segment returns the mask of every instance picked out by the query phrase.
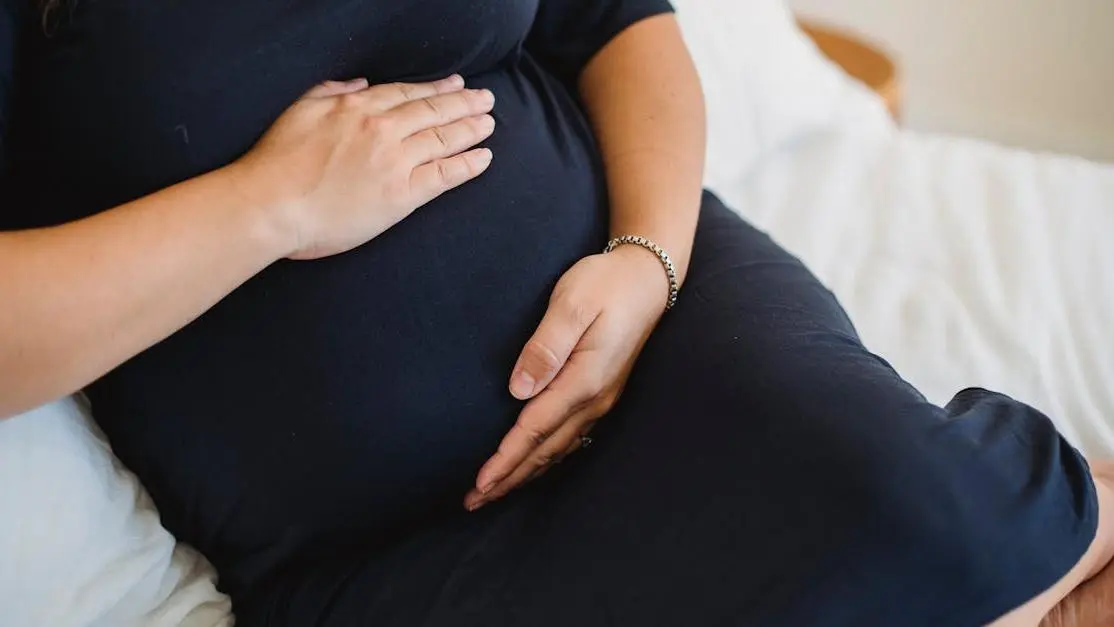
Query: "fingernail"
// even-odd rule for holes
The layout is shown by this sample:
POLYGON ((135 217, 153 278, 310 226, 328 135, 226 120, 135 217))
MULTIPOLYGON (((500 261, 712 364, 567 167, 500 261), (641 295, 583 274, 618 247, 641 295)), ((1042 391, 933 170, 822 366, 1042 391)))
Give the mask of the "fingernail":
POLYGON ((493 92, 487 89, 480 90, 475 90, 476 95, 477 95, 482 103, 489 105, 494 103, 495 98, 493 92))
POLYGON ((490 132, 494 130, 495 124, 495 120, 493 116, 485 114, 479 118, 479 126, 483 132, 490 132))
POLYGON ((492 481, 480 489, 481 494, 486 495, 492 492, 497 486, 499 482, 497 481, 492 481))
POLYGON ((362 78, 357 78, 349 80, 346 84, 350 85, 363 84, 368 84, 368 79, 360 77, 362 78))
POLYGON ((449 85, 460 87, 464 84, 464 80, 462 76, 458 74, 454 74, 447 78, 446 81, 449 85))
POLYGON ((513 396, 520 400, 525 400, 531 397, 533 393, 535 385, 535 379, 527 372, 523 370, 518 372, 513 378, 510 389, 513 396))
POLYGON ((484 148, 477 150, 476 157, 480 163, 481 166, 486 166, 492 162, 493 156, 493 152, 489 149, 484 148))

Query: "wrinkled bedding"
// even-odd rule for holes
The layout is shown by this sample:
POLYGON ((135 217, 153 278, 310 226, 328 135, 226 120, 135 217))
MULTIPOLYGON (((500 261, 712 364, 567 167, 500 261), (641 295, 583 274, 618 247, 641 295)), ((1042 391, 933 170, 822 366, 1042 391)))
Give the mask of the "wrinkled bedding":
POLYGON ((898 131, 882 120, 859 109, 768 159, 744 177, 712 183, 737 209, 805 260, 840 297, 870 347, 888 359, 933 401, 944 402, 964 386, 986 387, 1012 395, 1048 413, 1072 442, 1092 455, 1114 455, 1114 247, 1114 167, 1068 157, 1036 154, 969 140, 898 131))

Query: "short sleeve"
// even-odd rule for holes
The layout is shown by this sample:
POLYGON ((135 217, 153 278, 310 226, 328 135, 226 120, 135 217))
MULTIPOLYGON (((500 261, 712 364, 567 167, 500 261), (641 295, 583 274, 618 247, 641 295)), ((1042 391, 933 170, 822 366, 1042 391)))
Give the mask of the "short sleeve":
POLYGON ((586 65, 603 47, 624 30, 642 19, 674 11, 669 0, 539 0, 539 7, 533 28, 526 42, 526 49, 548 70, 567 83, 574 84, 586 65))
POLYGON ((29 4, 29 0, 0 0, 0 187, 4 184, 8 169, 7 147, 9 134, 16 66, 17 39, 23 24, 25 5, 29 4))

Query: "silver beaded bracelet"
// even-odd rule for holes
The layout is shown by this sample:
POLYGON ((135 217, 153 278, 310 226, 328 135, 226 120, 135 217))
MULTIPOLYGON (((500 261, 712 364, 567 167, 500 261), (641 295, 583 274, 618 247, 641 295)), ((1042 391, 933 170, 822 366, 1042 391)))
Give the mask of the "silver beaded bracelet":
POLYGON ((646 238, 639 236, 626 235, 612 239, 604 250, 604 254, 610 253, 621 245, 635 245, 645 248, 658 257, 664 268, 669 282, 669 295, 666 306, 666 311, 670 310, 677 302, 680 288, 675 265, 666 251, 654 242, 646 238))

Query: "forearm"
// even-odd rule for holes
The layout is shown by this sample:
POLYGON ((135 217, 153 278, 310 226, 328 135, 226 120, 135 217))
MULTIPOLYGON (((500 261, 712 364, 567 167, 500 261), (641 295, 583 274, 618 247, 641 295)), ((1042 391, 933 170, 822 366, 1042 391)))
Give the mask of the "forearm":
POLYGON ((242 195, 228 169, 211 173, 118 208, 70 224, 31 231, 0 233, 0 360, 0 419, 75 391, 189 323, 253 275, 288 252, 281 229, 268 218, 266 210, 242 195))
POLYGON ((607 174, 611 204, 611 231, 614 236, 631 234, 651 238, 671 254, 683 281, 691 252, 701 198, 705 148, 705 114, 703 97, 697 73, 684 44, 678 24, 672 16, 659 16, 637 23, 610 42, 589 64, 580 78, 580 92, 600 145, 607 174))

